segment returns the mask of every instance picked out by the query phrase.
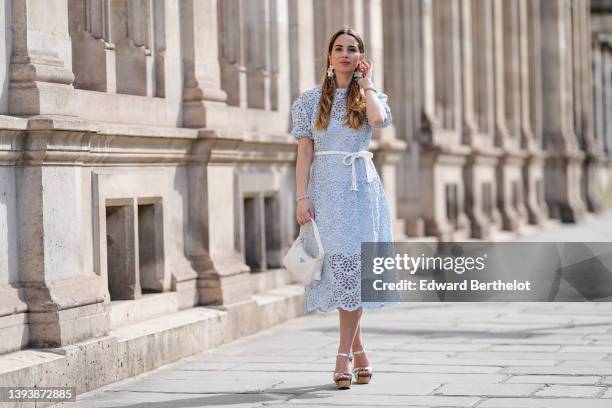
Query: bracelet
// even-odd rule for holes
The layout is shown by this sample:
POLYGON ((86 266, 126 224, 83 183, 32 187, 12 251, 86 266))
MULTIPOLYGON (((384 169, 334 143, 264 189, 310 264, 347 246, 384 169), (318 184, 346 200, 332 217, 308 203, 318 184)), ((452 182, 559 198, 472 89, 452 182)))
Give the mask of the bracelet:
POLYGON ((296 202, 298 202, 303 199, 310 198, 309 195, 305 194, 305 195, 298 196, 296 199, 296 202))
POLYGON ((365 88, 364 92, 367 92, 369 90, 373 91, 376 95, 378 93, 377 89, 373 87, 370 86, 370 87, 365 88))

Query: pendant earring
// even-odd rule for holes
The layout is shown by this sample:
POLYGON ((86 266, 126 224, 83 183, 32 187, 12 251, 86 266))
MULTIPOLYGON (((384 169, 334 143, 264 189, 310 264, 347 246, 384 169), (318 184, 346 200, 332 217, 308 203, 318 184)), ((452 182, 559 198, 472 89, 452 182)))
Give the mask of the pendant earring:
POLYGON ((332 79, 334 76, 333 66, 331 63, 328 67, 327 71, 327 75, 328 79, 332 79))
POLYGON ((357 71, 354 72, 353 77, 357 80, 359 80, 363 78, 363 76, 361 72, 357 70, 357 71))

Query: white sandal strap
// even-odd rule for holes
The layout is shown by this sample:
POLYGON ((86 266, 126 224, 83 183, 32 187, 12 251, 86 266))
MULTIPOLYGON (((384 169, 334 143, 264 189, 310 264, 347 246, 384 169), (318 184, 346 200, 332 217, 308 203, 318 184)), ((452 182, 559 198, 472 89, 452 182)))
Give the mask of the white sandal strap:
MULTIPOLYGON (((354 376, 354 374, 350 371, 346 371, 344 372, 334 372, 332 373, 332 377, 334 381, 338 381, 338 377, 349 377, 351 381, 353 380, 354 376)), ((352 355, 349 353, 339 353, 341 352, 337 353, 337 356, 348 357, 350 362, 351 360, 352 362, 352 355)))
POLYGON ((349 377, 351 380, 351 382, 355 375, 351 372, 347 372, 334 372, 332 373, 332 377, 334 381, 339 381, 339 378, 345 377, 349 377))
POLYGON ((354 355, 361 354, 365 353, 366 351, 365 345, 362 345, 362 349, 359 351, 354 351, 353 353, 354 355))

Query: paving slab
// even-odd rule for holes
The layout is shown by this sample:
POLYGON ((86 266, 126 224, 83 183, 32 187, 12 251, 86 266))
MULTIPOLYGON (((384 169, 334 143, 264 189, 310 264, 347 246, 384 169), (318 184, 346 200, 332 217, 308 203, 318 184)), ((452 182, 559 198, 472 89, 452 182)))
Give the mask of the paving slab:
POLYGON ((579 407, 592 408, 610 408, 610 402, 605 399, 579 398, 491 398, 478 405, 478 408, 575 408, 579 407))
POLYGON ((527 383, 546 384, 564 384, 587 385, 599 384, 601 377, 597 376, 573 376, 551 375, 517 375, 511 377, 504 382, 507 383, 518 383, 523 384, 527 383))
POLYGON ((463 384, 452 383, 454 384, 447 384, 437 390, 435 394, 451 396, 471 396, 494 397, 512 397, 529 396, 538 390, 542 388, 541 384, 463 384))
POLYGON ((515 366, 507 367, 501 372, 509 374, 541 374, 578 375, 612 375, 612 366, 603 367, 599 367, 584 365, 586 366, 569 366, 547 367, 525 366, 515 366))
POLYGON ((595 397, 606 391, 605 387, 578 386, 566 385, 550 385, 536 392, 535 396, 542 397, 571 397, 576 398, 591 397, 595 397))
MULTIPOLYGON (((350 390, 336 390, 331 378, 337 349, 338 313, 314 313, 177 362, 131 379, 106 386, 98 390, 78 396, 76 402, 63 404, 72 408, 133 407, 154 408, 216 406, 249 407, 299 407, 303 406, 372 407, 577 408, 612 408, 612 302, 522 303, 505 302, 467 303, 406 303, 364 313, 362 327, 374 375, 369 385, 353 385, 350 390)), ((597 231, 597 239, 604 233, 607 242, 612 242, 612 213, 590 224, 560 228, 570 232, 568 236, 586 241, 590 231, 597 231)), ((529 237, 527 241, 550 241, 555 234, 549 231, 529 237)))
POLYGON ((501 352, 555 352, 560 350, 562 346, 558 345, 495 345, 491 346, 486 350, 490 351, 501 352))
POLYGON ((361 395, 344 392, 334 392, 329 398, 325 395, 314 396, 306 395, 293 399, 289 400, 290 403, 311 406, 315 406, 318 404, 333 405, 337 402, 343 404, 349 404, 353 406, 359 406, 372 407, 393 405, 414 406, 456 407, 474 407, 476 403, 480 400, 478 397, 457 397, 435 396, 399 396, 361 395))
POLYGON ((465 352, 457 353, 453 358, 460 359, 508 359, 527 360, 551 360, 555 361, 576 360, 582 361, 589 360, 589 365, 591 360, 604 360, 608 355, 604 353, 583 353, 561 352, 502 352, 481 351, 477 352, 465 352))

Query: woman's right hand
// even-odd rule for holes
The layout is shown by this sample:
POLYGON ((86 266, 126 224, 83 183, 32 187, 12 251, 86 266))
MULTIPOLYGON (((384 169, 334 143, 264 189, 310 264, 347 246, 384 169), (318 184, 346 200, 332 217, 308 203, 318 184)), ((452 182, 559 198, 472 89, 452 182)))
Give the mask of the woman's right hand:
POLYGON ((298 201, 296 208, 296 219, 299 225, 301 226, 309 222, 311 218, 316 220, 314 206, 311 200, 307 198, 298 201))

